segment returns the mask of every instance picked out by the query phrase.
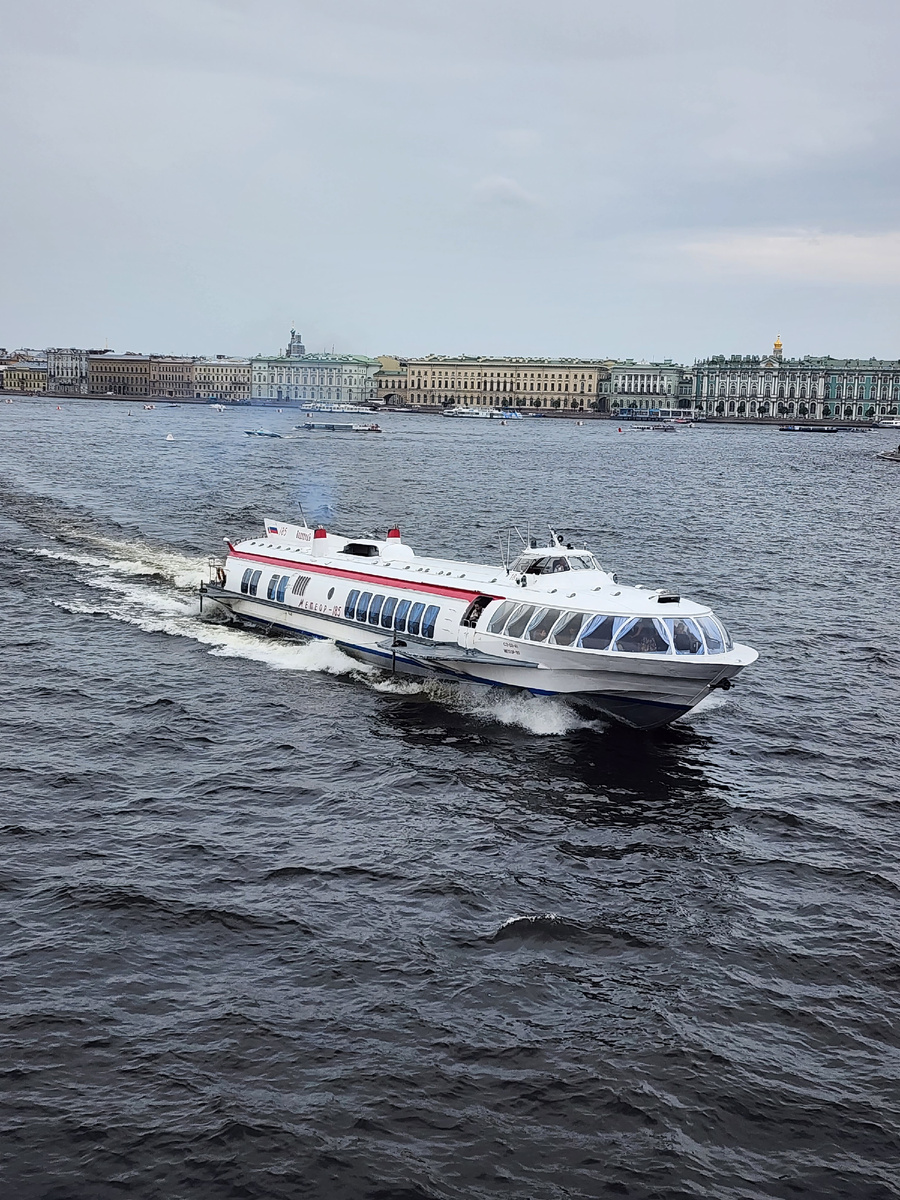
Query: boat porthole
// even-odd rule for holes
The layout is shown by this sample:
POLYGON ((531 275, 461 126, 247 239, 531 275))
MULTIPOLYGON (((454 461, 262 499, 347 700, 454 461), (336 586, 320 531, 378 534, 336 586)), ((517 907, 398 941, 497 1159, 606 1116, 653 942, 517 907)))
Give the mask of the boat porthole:
POLYGON ((331 600, 334 594, 334 587, 330 588, 327 595, 327 600, 331 600))

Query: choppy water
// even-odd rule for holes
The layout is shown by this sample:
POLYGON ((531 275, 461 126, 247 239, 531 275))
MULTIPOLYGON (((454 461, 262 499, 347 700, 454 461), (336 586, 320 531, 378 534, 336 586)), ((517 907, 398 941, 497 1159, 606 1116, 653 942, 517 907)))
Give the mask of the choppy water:
MULTIPOLYGON (((898 809, 897 466, 873 458, 895 435, 787 436, 771 430, 708 428, 664 436, 547 421, 508 426, 386 416, 384 437, 245 438, 260 415, 24 401, 0 408, 0 537, 4 803, 0 821, 0 1175, 7 1197, 85 1200, 125 1196, 369 1200, 559 1200, 572 1197, 867 1198, 900 1196, 900 813, 898 809), (298 506, 348 532, 399 524, 414 547, 496 559, 498 531, 510 521, 549 519, 629 580, 673 585, 714 605, 737 637, 761 650, 761 662, 686 721, 649 735, 579 718, 561 702, 430 688, 361 669, 333 648, 270 640, 200 619, 194 587, 223 537, 255 530, 265 512, 290 518, 298 506)), ((265 415, 286 432, 298 414, 265 415)))

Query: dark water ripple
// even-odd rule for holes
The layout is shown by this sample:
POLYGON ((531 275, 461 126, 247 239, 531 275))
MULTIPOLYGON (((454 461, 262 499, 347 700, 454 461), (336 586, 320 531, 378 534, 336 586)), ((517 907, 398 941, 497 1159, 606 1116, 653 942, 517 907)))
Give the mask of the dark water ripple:
MULTIPOLYGON (((900 892, 896 720, 900 696, 894 596, 899 473, 873 457, 891 433, 812 440, 765 430, 697 429, 667 439, 549 422, 500 429, 388 416, 384 439, 248 440, 239 414, 19 402, 0 412, 0 555, 4 689, 0 832, 0 1182, 16 1200, 106 1200, 111 1197, 334 1198, 338 1200, 560 1200, 564 1197, 883 1198, 900 1196, 900 892), (209 554, 269 512, 290 515, 298 500, 350 530, 401 523, 414 545, 454 555, 497 556, 497 531, 511 521, 554 519, 621 574, 708 600, 763 657, 733 692, 683 723, 651 736, 580 719, 562 704, 391 683, 324 649, 237 633, 198 613, 193 589, 209 554)), ((297 417, 271 414, 286 432, 297 417)))

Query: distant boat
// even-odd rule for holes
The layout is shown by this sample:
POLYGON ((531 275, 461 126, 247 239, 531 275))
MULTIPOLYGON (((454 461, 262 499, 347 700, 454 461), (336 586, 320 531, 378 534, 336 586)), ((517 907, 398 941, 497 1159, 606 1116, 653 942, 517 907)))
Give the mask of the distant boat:
POLYGON ((381 427, 375 423, 361 424, 311 421, 295 426, 295 428, 310 431, 337 432, 372 433, 382 433, 381 427))
POLYGON ((172 433, 168 433, 166 436, 165 440, 168 441, 175 441, 174 436, 172 433))
POLYGON ((895 451, 887 451, 879 453, 877 457, 884 460, 896 462, 900 462, 900 447, 895 451))
POLYGON ((282 435, 273 431, 262 429, 255 430, 245 430, 245 434, 249 436, 256 436, 274 438, 281 438, 282 435))
POLYGON ((827 433, 832 434, 840 432, 839 427, 833 426, 788 425, 781 425, 779 428, 781 432, 814 433, 827 433))
POLYGON ((506 421, 523 419, 522 414, 516 410, 498 409, 491 409, 475 406, 456 405, 443 410, 443 417, 478 419, 500 419, 506 421))
POLYGON ((214 411, 221 412, 225 412, 225 405, 214 403, 208 406, 214 411))

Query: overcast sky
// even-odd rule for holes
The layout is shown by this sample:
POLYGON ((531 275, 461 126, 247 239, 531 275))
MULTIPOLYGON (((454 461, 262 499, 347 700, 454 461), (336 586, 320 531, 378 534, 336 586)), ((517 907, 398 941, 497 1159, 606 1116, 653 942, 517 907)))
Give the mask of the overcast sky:
POLYGON ((184 353, 271 353, 282 347, 294 322, 308 346, 374 354, 470 353, 671 358, 688 362, 711 353, 761 352, 781 333, 787 354, 900 356, 899 0, 242 0, 0 0, 0 346, 73 345, 184 353))

